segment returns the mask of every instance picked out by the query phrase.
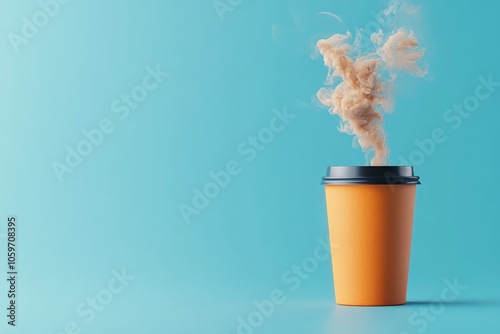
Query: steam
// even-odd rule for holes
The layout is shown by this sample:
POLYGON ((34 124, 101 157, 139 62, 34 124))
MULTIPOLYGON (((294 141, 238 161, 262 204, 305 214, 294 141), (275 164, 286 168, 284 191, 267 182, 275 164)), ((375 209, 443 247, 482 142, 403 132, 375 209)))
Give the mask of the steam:
MULTIPOLYGON (((340 131, 356 136, 360 146, 367 155, 374 153, 370 161, 371 166, 387 164, 389 150, 386 143, 386 136, 383 126, 383 113, 392 112, 392 101, 390 93, 392 85, 399 71, 405 71, 416 76, 424 76, 428 72, 419 65, 419 60, 423 57, 425 50, 418 47, 419 43, 414 33, 400 26, 386 37, 382 30, 371 35, 370 39, 376 51, 370 52, 363 52, 359 49, 360 41, 360 33, 352 43, 352 37, 350 33, 342 34, 336 34, 326 39, 322 39, 317 42, 317 49, 323 57, 325 65, 329 68, 326 84, 332 86, 340 77, 340 81, 335 87, 326 87, 319 90, 317 96, 322 103, 329 108, 330 113, 339 115, 341 119, 340 131)), ((398 13, 398 8, 401 4, 397 2, 391 2, 390 6, 383 13, 385 15, 398 13)), ((416 12, 416 8, 412 6, 411 12, 416 12)), ((410 11, 405 7, 406 15, 410 11)))

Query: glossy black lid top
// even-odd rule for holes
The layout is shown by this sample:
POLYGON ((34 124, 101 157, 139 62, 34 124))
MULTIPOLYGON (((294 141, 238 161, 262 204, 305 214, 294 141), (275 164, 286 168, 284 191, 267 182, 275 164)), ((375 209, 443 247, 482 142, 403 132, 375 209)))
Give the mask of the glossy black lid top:
POLYGON ((328 166, 326 176, 322 178, 322 184, 328 185, 329 184, 420 184, 419 177, 414 175, 412 166, 328 166))

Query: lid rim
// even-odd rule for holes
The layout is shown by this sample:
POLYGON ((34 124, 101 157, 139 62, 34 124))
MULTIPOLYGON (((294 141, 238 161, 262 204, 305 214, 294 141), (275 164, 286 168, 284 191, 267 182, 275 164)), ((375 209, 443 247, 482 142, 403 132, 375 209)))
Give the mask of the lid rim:
POLYGON ((329 166, 327 169, 327 175, 322 178, 322 184, 326 185, 331 184, 404 184, 420 184, 420 177, 414 175, 412 166, 329 166))

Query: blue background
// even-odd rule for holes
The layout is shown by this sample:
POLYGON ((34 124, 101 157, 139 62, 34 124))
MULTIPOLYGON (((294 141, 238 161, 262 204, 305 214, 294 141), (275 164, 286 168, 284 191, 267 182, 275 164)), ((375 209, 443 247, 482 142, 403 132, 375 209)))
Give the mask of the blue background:
MULTIPOLYGON (((418 189, 408 291, 408 306, 377 308, 349 308, 335 305, 330 261, 323 261, 294 292, 282 279, 283 273, 313 254, 318 238, 328 240, 323 188, 318 183, 328 165, 364 165, 363 151, 352 148, 352 137, 337 131, 339 120, 311 100, 326 78, 326 70, 321 59, 311 57, 315 40, 347 29, 321 11, 338 13, 350 30, 374 21, 369 11, 382 9, 385 4, 366 0, 307 1, 303 0, 243 1, 219 17, 211 1, 73 1, 63 6, 16 54, 7 34, 20 34, 24 16, 30 18, 41 9, 37 1, 4 1, 0 15, 0 134, 1 233, 6 232, 7 215, 16 215, 19 223, 18 327, 9 327, 3 314, 0 329, 8 333, 63 333, 67 324, 75 321, 82 333, 237 333, 238 317, 247 318, 255 309, 253 302, 270 298, 271 290, 280 289, 287 298, 252 333, 469 333, 474 330, 498 330, 500 261, 498 204, 500 188, 498 142, 500 86, 455 128, 443 118, 448 109, 474 95, 481 76, 500 82, 498 3, 491 1, 421 2, 422 12, 417 31, 426 50, 430 73, 425 80, 402 75, 398 80, 395 112, 385 118, 393 165, 418 154, 415 169, 423 183, 418 189), (73 148, 85 138, 81 131, 93 129, 107 117, 116 128, 60 183, 51 165, 56 161, 64 163, 67 145, 73 148), (208 173, 222 170, 234 159, 242 168, 209 204, 186 223, 178 206, 191 204, 195 189, 202 189, 211 179, 208 173), (170 75, 123 121, 111 109, 112 102, 142 82, 148 68, 158 66, 170 75), (135 277, 89 324, 76 311, 77 306, 106 289, 115 269, 135 277), (278 109, 296 116, 250 161, 237 148, 267 127, 278 109), (413 313, 430 308, 446 286, 444 280, 456 280, 468 288, 430 320, 411 323, 413 313), (430 138, 435 128, 443 129, 447 139, 422 156, 415 141, 430 138)), ((5 269, 5 234, 0 235, 1 267, 5 269)), ((7 306, 5 281, 0 285, 2 310, 7 306)))

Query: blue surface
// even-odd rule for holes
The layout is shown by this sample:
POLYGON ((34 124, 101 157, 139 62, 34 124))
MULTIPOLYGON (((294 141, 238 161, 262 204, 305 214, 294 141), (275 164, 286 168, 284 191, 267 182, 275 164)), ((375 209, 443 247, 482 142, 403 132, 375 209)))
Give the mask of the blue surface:
MULTIPOLYGON (((211 1, 114 1, 72 1, 51 10, 54 17, 36 17, 44 25, 22 42, 11 43, 13 34, 22 34, 23 17, 31 19, 41 10, 38 1, 4 2, 0 14, 1 53, 0 72, 0 154, 2 158, 0 233, 5 233, 7 215, 16 215, 19 223, 19 272, 18 327, 9 327, 3 314, 0 330, 6 333, 274 333, 443 333, 498 332, 500 261, 498 204, 500 184, 497 134, 500 121, 500 86, 486 87, 480 80, 500 81, 498 3, 491 1, 422 2, 422 15, 417 31, 426 49, 430 75, 426 80, 403 76, 398 80, 395 112, 385 118, 393 165, 409 159, 423 183, 418 188, 407 305, 398 307, 364 308, 335 306, 330 260, 317 261, 310 273, 299 278, 289 270, 313 255, 319 239, 328 240, 323 188, 318 184, 328 165, 361 165, 365 160, 362 151, 352 148, 352 138, 337 131, 339 119, 310 101, 327 77, 321 59, 312 59, 314 40, 346 29, 321 11, 338 13, 349 28, 365 27, 384 4, 367 0, 293 1, 233 1, 220 18, 211 1), (89 154, 81 159, 71 158, 73 166, 57 178, 53 163, 66 164, 67 152, 79 147, 89 154), (184 218, 181 212, 206 185, 213 198, 198 202, 200 209, 184 218), (442 292, 456 279, 460 287, 451 303, 439 304, 442 292), (109 133, 93 132, 96 145, 86 146, 83 132, 100 127, 109 133), (465 117, 448 110, 461 103, 472 103, 465 117), (276 302, 264 303, 266 316, 258 316, 256 305, 273 297, 276 302), (228 168, 232 174, 219 174, 219 186, 211 185, 213 174, 228 168), (140 101, 137 105, 120 100, 132 92, 140 101), (251 136, 261 135, 265 143, 252 148, 251 136), (473 106, 479 85, 481 95, 490 94, 473 106), (256 326, 238 329, 240 318, 256 326), (415 141, 428 144, 424 154, 415 141), (433 132, 440 134, 432 145, 433 132), (148 73, 156 71, 157 81, 148 73)), ((5 268, 5 234, 0 234, 0 267, 5 268)), ((0 284, 2 310, 7 305, 6 284, 0 284)))

